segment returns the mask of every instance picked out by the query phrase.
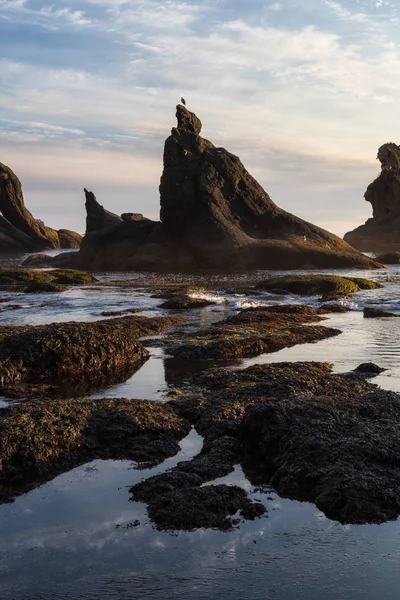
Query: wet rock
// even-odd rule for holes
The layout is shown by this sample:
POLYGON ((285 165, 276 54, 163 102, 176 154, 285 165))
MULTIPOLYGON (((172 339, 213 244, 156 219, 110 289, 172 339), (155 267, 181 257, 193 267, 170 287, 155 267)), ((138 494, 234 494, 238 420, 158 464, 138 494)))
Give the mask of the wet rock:
POLYGON ((272 289, 268 289, 268 293, 275 295, 286 296, 291 294, 286 290, 282 288, 274 288, 272 289))
MULTIPOLYGON (((354 379, 353 374, 326 374, 305 388, 299 387, 284 396, 264 396, 259 403, 247 407, 241 430, 243 443, 261 467, 258 477, 268 483, 281 495, 300 500, 314 502, 326 516, 344 523, 379 523, 396 518, 400 513, 400 457, 398 445, 400 430, 400 396, 372 386, 363 378, 354 379)), ((303 369, 306 378, 308 369, 296 365, 295 370, 303 369)))
POLYGON ((363 363, 361 364, 356 368, 354 370, 355 372, 360 373, 371 375, 378 375, 387 370, 383 368, 382 368, 375 364, 371 362, 367 363, 363 363))
POLYGON ((47 271, 48 275, 54 283, 66 285, 84 285, 93 284, 98 282, 98 280, 90 274, 84 271, 68 269, 57 269, 59 270, 47 271))
POLYGON ((233 525, 232 518, 239 510, 244 518, 253 519, 265 513, 265 507, 249 500, 245 491, 235 486, 215 485, 201 486, 207 482, 228 475, 233 469, 237 455, 238 440, 228 435, 213 435, 206 431, 206 440, 201 453, 189 461, 180 462, 176 467, 168 472, 154 476, 130 488, 133 500, 147 503, 149 516, 159 529, 174 530, 191 530, 199 528, 217 528, 223 530, 231 529, 233 525))
POLYGON ((319 309, 318 311, 320 314, 329 313, 343 313, 352 311, 353 310, 349 307, 342 304, 333 303, 330 303, 326 304, 322 304, 319 309))
POLYGON ((24 290, 25 293, 58 293, 66 291, 68 288, 59 284, 54 283, 50 282, 31 282, 24 290))
POLYGON ((190 426, 184 419, 176 415, 166 404, 154 401, 115 399, 89 400, 69 400, 53 400, 29 401, 0 410, 0 502, 9 501, 16 496, 54 477, 58 474, 95 459, 127 459, 154 465, 164 459, 177 453, 179 449, 179 441, 188 434, 190 426))
POLYGON ((177 530, 190 531, 200 528, 213 528, 228 531, 234 527, 233 519, 238 513, 247 519, 254 519, 263 515, 267 511, 263 505, 251 501, 244 490, 236 486, 218 485, 210 485, 202 487, 188 487, 182 490, 174 488, 169 492, 159 496, 155 496, 148 506, 148 515, 160 530, 177 530))
POLYGON ((32 254, 25 259, 22 264, 25 267, 29 267, 48 266, 52 261, 53 259, 54 258, 46 254, 32 254))
POLYGON ((186 295, 181 295, 177 296, 174 296, 164 302, 160 306, 160 308, 169 309, 182 310, 206 307, 216 303, 205 299, 195 298, 186 295))
POLYGON ((275 288, 284 289, 290 293, 301 295, 335 294, 335 296, 342 295, 346 295, 365 289, 375 289, 383 287, 382 285, 370 280, 361 278, 352 278, 329 275, 291 275, 273 278, 260 282, 256 288, 268 291, 275 288))
POLYGON ((363 312, 364 318, 380 318, 397 317, 398 315, 382 309, 370 307, 365 307, 363 312))
POLYGON ((0 286, 7 287, 22 286, 33 283, 50 283, 58 285, 79 285, 92 284, 98 282, 95 278, 87 272, 68 269, 41 270, 25 269, 20 268, 18 269, 0 269, 0 286))
POLYGON ((319 297, 319 302, 325 303, 334 302, 339 302, 344 301, 349 299, 349 295, 346 293, 327 293, 329 294, 324 294, 320 299, 319 297))
POLYGON ((309 307, 272 307, 244 310, 233 317, 206 329, 193 334, 187 334, 184 338, 172 340, 167 347, 168 352, 176 358, 188 360, 195 359, 208 359, 229 360, 239 358, 256 356, 260 354, 272 352, 301 343, 306 343, 320 340, 340 334, 339 330, 331 328, 311 325, 304 326, 303 324, 317 322, 323 319, 316 315, 316 310, 309 307))
POLYGON ((124 315, 128 313, 134 314, 142 311, 141 310, 141 309, 140 309, 133 308, 124 310, 116 311, 104 311, 100 314, 103 316, 108 317, 120 316, 124 315))
POLYGON ((83 380, 90 382, 101 380, 108 374, 124 373, 128 368, 139 365, 148 358, 148 352, 136 338, 160 332, 170 325, 181 321, 173 318, 166 319, 129 316, 118 319, 112 319, 89 323, 78 323, 72 322, 39 326, 11 327, 0 328, 0 385, 24 382, 55 382, 83 380))
POLYGON ((380 255, 377 257, 377 261, 383 263, 381 264, 386 264, 390 265, 395 264, 400 264, 400 252, 391 252, 384 254, 380 255))

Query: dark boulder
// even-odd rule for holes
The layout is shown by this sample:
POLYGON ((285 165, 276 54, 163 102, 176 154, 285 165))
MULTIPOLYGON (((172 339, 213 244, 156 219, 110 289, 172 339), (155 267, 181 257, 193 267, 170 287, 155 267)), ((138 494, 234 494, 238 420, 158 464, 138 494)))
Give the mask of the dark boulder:
POLYGON ((400 252, 392 252, 377 256, 377 260, 383 264, 389 264, 387 265, 396 264, 400 264, 400 252))
POLYGON ((252 269, 295 269, 309 265, 319 268, 332 268, 347 267, 364 268, 379 267, 379 264, 357 252, 339 238, 280 209, 245 168, 239 158, 223 148, 217 148, 209 141, 200 136, 202 123, 195 114, 190 112, 183 105, 177 105, 177 122, 165 143, 164 154, 164 168, 160 184, 160 222, 118 217, 99 206, 92 193, 86 192, 86 202, 88 213, 88 227, 79 256, 73 259, 74 265, 90 269, 169 271, 184 271, 215 270, 242 271, 252 269))
POLYGON ((361 364, 356 368, 354 370, 354 372, 365 374, 373 376, 378 375, 385 371, 387 369, 382 368, 375 364, 371 362, 367 363, 363 363, 361 364))
POLYGON ((381 318, 396 317, 399 316, 393 313, 379 308, 371 307, 365 307, 363 312, 364 318, 381 318))

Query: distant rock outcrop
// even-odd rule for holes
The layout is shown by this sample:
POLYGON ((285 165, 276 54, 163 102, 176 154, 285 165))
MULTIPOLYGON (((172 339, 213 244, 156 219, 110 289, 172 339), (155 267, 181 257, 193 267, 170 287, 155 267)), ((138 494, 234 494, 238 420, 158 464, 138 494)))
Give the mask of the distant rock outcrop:
POLYGON ((25 206, 22 190, 21 182, 12 170, 0 162, 0 213, 0 253, 7 253, 30 252, 37 250, 63 247, 68 248, 78 248, 81 237, 76 233, 63 230, 57 231, 44 225, 40 220, 35 219, 25 206), (74 237, 74 246, 69 240, 74 237))
POLYGON ((104 229, 108 229, 122 222, 122 218, 115 214, 104 209, 104 207, 98 203, 96 196, 85 188, 84 191, 86 200, 85 204, 87 216, 86 217, 86 234, 91 233, 94 231, 99 231, 104 229))
POLYGON ((160 222, 150 221, 138 215, 134 218, 120 217, 105 211, 87 191, 88 228, 79 253, 73 260, 75 265, 90 269, 174 271, 276 269, 356 267, 367 268, 379 265, 361 254, 337 237, 280 209, 245 168, 239 158, 222 148, 217 148, 209 141, 200 136, 202 124, 198 117, 179 104, 176 115, 178 122, 165 143, 163 172, 160 185, 161 207, 160 222))
POLYGON ((346 234, 344 240, 362 252, 386 252, 400 250, 400 147, 392 143, 388 143, 379 148, 377 157, 380 161, 382 170, 380 174, 368 187, 364 196, 366 201, 371 203, 373 211, 373 217, 367 220, 365 224, 346 234))

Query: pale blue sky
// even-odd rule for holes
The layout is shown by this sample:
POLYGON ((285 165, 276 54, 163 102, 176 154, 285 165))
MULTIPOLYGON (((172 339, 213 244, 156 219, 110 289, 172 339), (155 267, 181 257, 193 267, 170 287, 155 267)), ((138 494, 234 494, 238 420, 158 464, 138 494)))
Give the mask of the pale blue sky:
POLYGON ((99 0, 0 0, 0 160, 14 169, 23 182, 26 202, 34 214, 54 226, 84 230, 84 187, 93 189, 101 203, 114 212, 141 212, 156 219, 159 207, 158 185, 162 167, 163 143, 175 121, 174 109, 182 94, 203 122, 203 135, 238 155, 279 206, 340 234, 364 221, 372 212, 362 198, 366 187, 379 171, 375 158, 378 146, 387 141, 400 141, 398 130, 400 95, 400 52, 399 35, 400 15, 395 2, 382 0, 215 0, 211 1, 99 0))

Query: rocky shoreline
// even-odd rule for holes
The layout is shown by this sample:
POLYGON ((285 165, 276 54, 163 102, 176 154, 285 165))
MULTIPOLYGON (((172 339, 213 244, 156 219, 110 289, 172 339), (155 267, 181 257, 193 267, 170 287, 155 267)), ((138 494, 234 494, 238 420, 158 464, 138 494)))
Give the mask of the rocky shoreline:
MULTIPOLYGON (((0 409, 0 502, 7 502, 64 472, 96 459, 129 459, 143 465, 154 465, 179 452, 179 443, 193 427, 204 438, 202 450, 191 460, 178 463, 172 470, 151 477, 130 488, 131 499, 146 503, 149 517, 157 528, 165 530, 191 530, 203 527, 228 530, 246 520, 263 516, 269 508, 249 497, 243 488, 212 482, 231 473, 239 464, 253 484, 272 486, 280 495, 313 503, 329 517, 344 523, 380 523, 400 515, 400 457, 397 446, 400 424, 400 394, 382 391, 367 380, 381 371, 376 366, 364 365, 352 373, 334 374, 329 363, 279 363, 255 365, 246 369, 221 367, 227 362, 341 334, 324 322, 328 310, 288 303, 242 310, 203 329, 184 321, 193 308, 176 304, 168 310, 172 316, 147 318, 136 314, 87 323, 67 323, 38 326, 3 326, 0 333, 0 368, 3 396, 18 398, 19 402, 0 409), (141 338, 164 332, 155 342, 181 361, 183 371, 187 361, 209 362, 209 368, 194 376, 188 373, 180 389, 163 402, 134 399, 92 399, 77 396, 72 385, 83 381, 102 388, 114 381, 122 381, 150 355, 141 338), (70 396, 61 393, 66 384, 70 387, 70 396)), ((324 278, 317 292, 359 293, 375 284, 360 279, 344 291, 342 278, 324 278)), ((190 288, 172 282, 147 290, 161 299, 190 296, 190 288)), ((308 282, 311 293, 316 293, 316 279, 311 277, 308 282)), ((304 293, 305 280, 300 276, 297 281, 304 293)), ((278 283, 282 289, 289 283, 282 278, 278 283)), ((296 282, 290 279, 291 294, 296 282)))

